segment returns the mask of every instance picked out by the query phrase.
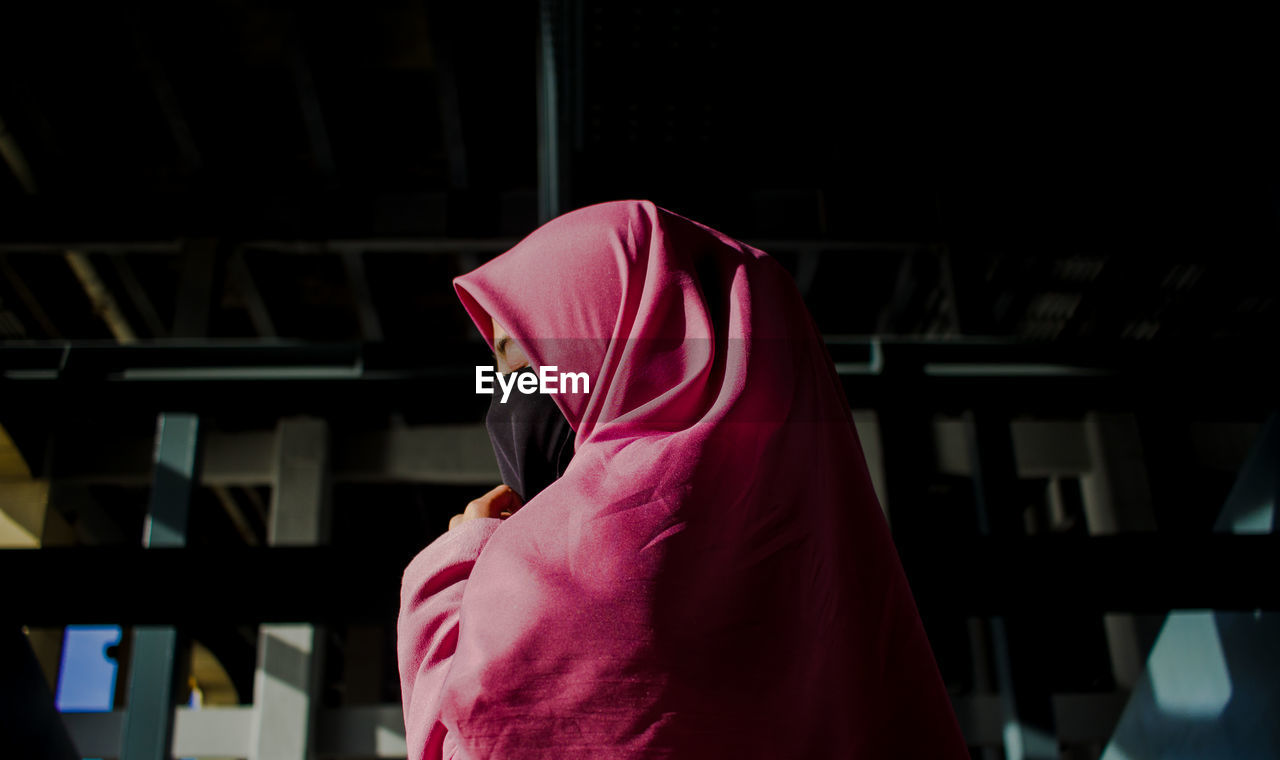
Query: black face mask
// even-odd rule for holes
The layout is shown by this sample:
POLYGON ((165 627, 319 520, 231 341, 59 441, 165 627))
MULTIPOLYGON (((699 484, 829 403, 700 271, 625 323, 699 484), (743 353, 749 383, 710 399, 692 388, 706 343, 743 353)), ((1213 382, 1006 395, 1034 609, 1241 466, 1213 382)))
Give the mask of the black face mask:
MULTIPOLYGON (((485 423, 498 463, 503 482, 527 502, 563 474, 573 454, 575 434, 550 395, 537 392, 526 394, 513 387, 506 402, 501 403, 501 388, 495 388, 485 423)), ((512 374, 527 372, 536 375, 534 368, 525 367, 512 374)))

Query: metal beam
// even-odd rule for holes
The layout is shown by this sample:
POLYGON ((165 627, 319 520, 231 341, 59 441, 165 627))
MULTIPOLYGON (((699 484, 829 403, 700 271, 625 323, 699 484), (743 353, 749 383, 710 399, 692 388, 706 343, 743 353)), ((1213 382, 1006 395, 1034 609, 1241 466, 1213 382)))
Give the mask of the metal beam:
POLYGON ((336 181, 336 167, 329 135, 315 82, 314 72, 307 56, 300 10, 287 11, 289 35, 288 44, 288 58, 312 156, 321 177, 332 186, 336 181))
MULTIPOLYGON (((338 621, 384 621, 395 617, 402 571, 419 548, 383 542, 348 546, 237 547, 233 546, 143 550, 126 547, 86 547, 0 550, 0 578, 41 578, 41 583, 11 583, 1 616, 30 625, 54 625, 85 622, 154 623, 338 621), (290 578, 309 578, 307 584, 291 584, 290 578)), ((1003 613, 1052 614, 1123 612, 1166 612, 1172 609, 1280 610, 1280 587, 1270 579, 1280 576, 1280 536, 1141 534, 1089 537, 1066 535, 970 538, 949 534, 896 542, 917 600, 924 614, 986 615, 1003 613)), ((442 508, 440 530, 448 519, 442 508)))
MULTIPOLYGON (((119 308, 109 288, 99 277, 85 252, 72 249, 63 251, 64 257, 89 299, 95 312, 101 317, 114 337, 121 343, 131 343, 137 338, 127 319, 119 308)), ((37 188, 33 175, 22 151, 2 120, 0 120, 0 152, 26 193, 31 196, 37 194, 37 188)), ((6 276, 11 276, 16 292, 48 335, 56 335, 58 331, 54 328, 39 302, 7 263, 1 262, 6 276)))
POLYGON ((162 338, 168 336, 168 329, 156 310, 144 287, 137 277, 125 254, 117 254, 108 256, 127 295, 142 318, 152 337, 162 338))
POLYGON ((449 168, 450 186, 456 189, 466 189, 469 184, 469 177, 466 145, 459 94, 457 71, 454 66, 451 36, 447 33, 449 25, 443 21, 446 3, 428 1, 426 5, 427 15, 428 43, 434 59, 437 82, 437 99, 449 168))
POLYGON ((167 70, 156 54, 148 38, 141 16, 135 12, 130 25, 135 53, 168 125, 170 134, 177 150, 182 170, 187 173, 195 172, 203 166, 203 161, 188 122, 183 112, 167 70))
POLYGON ((342 253, 342 258, 360 327, 362 338, 369 342, 380 342, 384 339, 381 323, 369 285, 362 252, 355 250, 347 250, 342 253))
POLYGON ((278 253, 308 255, 322 253, 340 253, 348 251, 359 251, 366 254, 389 253, 412 253, 453 255, 466 252, 487 253, 497 253, 507 250, 519 242, 519 238, 511 237, 476 238, 441 237, 437 238, 393 238, 379 239, 367 238, 336 239, 325 241, 264 240, 257 240, 245 243, 245 249, 252 251, 267 251, 278 253))
POLYGON ((60 340, 63 336, 45 311, 40 301, 30 289, 12 266, 4 255, 0 254, 0 273, 15 291, 19 299, 30 314, 44 332, 46 337, 55 340, 60 340))
MULTIPOLYGON (((324 240, 251 239, 242 244, 244 250, 307 255, 357 250, 367 254, 390 253, 454 254, 463 253, 497 253, 507 250, 519 242, 521 238, 507 236, 479 237, 423 236, 419 237, 353 238, 335 238, 324 240)), ((828 239, 762 238, 742 241, 767 252, 798 252, 803 254, 906 253, 928 246, 923 242, 828 239)), ((0 242, 0 253, 62 253, 69 248, 91 253, 172 254, 182 250, 182 241, 135 240, 131 241, 92 240, 36 241, 0 242)))
MULTIPOLYGON (((1020 478, 1069 477, 1087 477, 1094 467, 1086 440, 1085 425, 1075 420, 1036 420, 1020 419, 1012 421, 1011 428, 1017 472, 1020 478)), ((966 422, 962 417, 933 419, 932 423, 933 437, 937 450, 938 470, 944 474, 969 477, 973 472, 966 441, 966 422)))
POLYGON ((887 304, 882 308, 877 321, 876 333, 882 335, 912 332, 901 328, 904 317, 908 307, 917 294, 916 290, 919 285, 916 269, 918 252, 912 251, 904 254, 898 264, 898 272, 893 291, 887 304))
POLYGON ((562 213, 565 201, 562 182, 562 164, 558 90, 559 70, 557 38, 560 4, 557 0, 539 0, 536 65, 537 152, 538 172, 538 205, 539 221, 544 223, 562 213))
POLYGON ((225 513, 246 545, 253 546, 261 545, 258 537, 249 523, 243 511, 225 486, 212 486, 211 490, 217 498, 225 513))
POLYGON ((102 281, 86 254, 80 251, 68 250, 65 254, 65 259, 90 300, 94 310, 106 324, 108 328, 117 341, 123 344, 135 342, 137 338, 135 333, 106 284, 102 281))
MULTIPOLYGON (((174 240, 215 234, 223 238, 250 242, 345 241, 385 238, 402 241, 448 237, 476 238, 482 219, 465 210, 500 209, 506 191, 474 187, 467 189, 417 193, 330 188, 304 193, 264 185, 198 192, 193 190, 141 197, 124 193, 72 196, 67 195, 23 196, 6 200, 6 222, 0 229, 0 251, 35 251, 50 245, 96 252, 109 248, 139 252, 165 245, 172 250, 174 240), (387 218, 385 208, 404 208, 406 204, 435 211, 387 218), (442 213, 446 208, 464 210, 462 215, 442 213)), ((910 228, 894 234, 869 233, 861 239, 837 238, 820 234, 757 233, 744 237, 756 220, 742 210, 721 221, 722 228, 747 243, 772 253, 810 248, 898 253, 935 247, 933 238, 910 228)), ((564 197, 567 177, 563 152, 557 183, 564 197)), ((1098 241, 1109 250, 1122 248, 1121 240, 1098 241)), ((980 273, 976 283, 957 282, 963 295, 965 284, 983 287, 980 273)), ((1030 239, 1025 245, 1044 245, 1044 240, 1030 239)))
MULTIPOLYGON (((939 340, 888 340, 867 336, 827 334, 823 336, 840 374, 884 375, 884 362, 890 362, 919 377, 980 380, 1012 378, 1023 380, 1054 378, 1082 381, 1140 376, 1159 377, 1171 372, 1193 381, 1224 376, 1242 373, 1266 372, 1270 365, 1258 357, 1255 343, 1222 341, 1211 346, 1195 341, 1140 346, 1123 342, 1065 345, 1028 344, 1004 339, 939 340), (842 370, 844 361, 861 365, 842 370), (1189 354, 1203 361, 1188 362, 1189 354)), ((0 347, 0 369, 64 369, 69 360, 81 375, 98 369, 118 373, 134 366, 161 369, 205 368, 322 367, 357 369, 370 373, 422 369, 474 372, 474 366, 448 365, 449 351, 474 352, 474 341, 442 340, 440 353, 423 357, 421 347, 409 343, 380 347, 372 354, 358 344, 310 344, 298 342, 182 343, 170 342, 163 345, 116 346, 50 341, 0 347)))
POLYGON ((33 195, 38 191, 32 172, 23 152, 4 121, 0 118, 0 157, 5 161, 14 177, 26 193, 33 195))
POLYGON ((955 336, 962 336, 958 304, 958 296, 952 262, 952 255, 950 247, 945 244, 940 244, 935 248, 939 269, 939 287, 944 301, 942 308, 946 321, 945 334, 955 336))
POLYGON ((265 300, 261 295, 245 257, 243 246, 237 246, 228 263, 233 280, 253 324, 260 337, 272 339, 277 338, 277 332, 265 300))
MULTIPOLYGON (((496 476, 488 436, 481 423, 449 425, 421 425, 387 430, 352 433, 333 442, 333 478, 335 482, 410 482, 484 485, 496 476)), ((59 482, 134 484, 145 481, 148 440, 122 438, 113 430, 83 430, 78 436, 60 438, 54 474, 59 482)), ((1011 425, 1019 478, 1088 476, 1093 470, 1085 440, 1084 424, 1070 421, 1017 420, 1011 425)), ((204 440, 200 483, 218 487, 272 485, 274 475, 270 466, 275 434, 269 430, 230 433, 210 432, 204 440)), ((940 473, 968 476, 972 473, 964 440, 963 420, 937 419, 931 425, 940 473)), ((855 420, 880 498, 885 502, 880 439, 882 428, 873 409, 856 411, 855 420)))
MULTIPOLYGON (((267 250, 280 253, 310 254, 356 250, 366 253, 431 253, 500 252, 508 249, 520 241, 518 237, 465 238, 438 237, 395 238, 339 238, 323 241, 285 240, 253 240, 243 244, 249 250, 267 250)), ((835 239, 761 238, 742 241, 767 252, 795 252, 810 254, 893 253, 904 254, 928 248, 928 244, 921 242, 835 239)), ((6 250, 7 244, 0 243, 0 251, 6 250)))
MULTIPOLYGON (((332 481, 351 483, 433 483, 463 485, 491 485, 498 476, 488 435, 481 423, 449 425, 423 425, 376 432, 354 432, 332 442, 332 481)), ((145 439, 120 438, 114 430, 86 430, 76 436, 65 435, 59 438, 54 474, 56 484, 108 483, 126 485, 145 483, 147 476, 147 457, 151 444, 145 439)), ((210 432, 203 439, 199 484, 217 488, 271 486, 275 481, 274 463, 275 433, 270 431, 210 432)))
MULTIPOLYGON (((462 340, 437 344, 429 357, 410 346, 259 344, 200 346, 104 346, 77 344, 0 345, 0 377, 5 393, 26 403, 0 407, 0 421, 13 431, 35 424, 35 409, 50 410, 66 421, 91 412, 100 417, 113 409, 133 417, 179 407, 198 411, 257 410, 274 414, 381 412, 423 407, 423 398, 450 398, 457 403, 432 405, 433 422, 473 422, 483 416, 484 397, 473 394, 476 344, 462 340)), ((1071 417, 1095 410, 1186 414, 1221 421, 1262 419, 1272 408, 1280 371, 1262 361, 1255 345, 1220 346, 1195 365, 1186 363, 1187 354, 1207 349, 1191 345, 1077 352, 1032 346, 880 342, 883 363, 859 361, 840 377, 854 408, 927 407, 928 413, 957 414, 976 408, 1051 418, 1071 417), (904 373, 890 369, 905 363, 904 373)), ((827 344, 838 365, 848 346, 827 344)))
POLYGON ((179 252, 182 247, 181 241, 157 241, 133 240, 117 241, 101 240, 95 241, 68 239, 64 241, 46 241, 0 242, 0 253, 24 253, 63 254, 69 249, 82 251, 88 253, 111 253, 170 254, 179 252))
POLYGON ((172 335, 179 338, 202 338, 207 335, 217 282, 216 278, 219 243, 215 238, 200 238, 187 241, 183 246, 182 263, 172 335))

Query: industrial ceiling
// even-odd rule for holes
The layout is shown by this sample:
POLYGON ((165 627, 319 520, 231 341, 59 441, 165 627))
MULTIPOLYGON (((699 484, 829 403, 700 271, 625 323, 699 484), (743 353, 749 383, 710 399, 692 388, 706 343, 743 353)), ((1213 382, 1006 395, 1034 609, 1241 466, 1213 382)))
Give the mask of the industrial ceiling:
POLYGON ((33 4, 6 11, 0 48, 0 112, 5 160, 0 167, 0 339, 202 338, 403 341, 468 336, 447 280, 527 234, 539 221, 540 147, 555 141, 558 210, 616 198, 644 197, 772 251, 796 274, 822 329, 829 334, 1000 335, 1036 340, 1171 341, 1274 336, 1277 324, 1275 147, 1265 98, 1275 83, 1268 51, 1240 32, 1193 20, 893 19, 803 4, 758 15, 733 4, 572 2, 504 5, 387 0, 371 3, 206 2, 153 4, 33 4), (539 132, 540 93, 550 86, 554 132, 539 132), (550 73, 540 78, 540 45, 555 52, 550 73))

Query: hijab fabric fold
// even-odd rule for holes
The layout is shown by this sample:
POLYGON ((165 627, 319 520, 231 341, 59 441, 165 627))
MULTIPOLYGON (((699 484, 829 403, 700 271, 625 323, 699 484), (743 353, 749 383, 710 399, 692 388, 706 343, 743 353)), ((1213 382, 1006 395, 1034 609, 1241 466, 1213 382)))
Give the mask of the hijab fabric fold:
POLYGON ((787 271, 763 252, 645 201, 620 201, 582 208, 547 223, 506 253, 454 280, 456 292, 483 337, 492 344, 491 317, 504 326, 535 366, 588 374, 591 391, 553 396, 576 435, 573 457, 563 475, 506 520, 470 520, 424 549, 405 572, 398 645, 410 757, 505 758, 960 758, 968 755, 867 472, 849 407, 824 345, 787 271))

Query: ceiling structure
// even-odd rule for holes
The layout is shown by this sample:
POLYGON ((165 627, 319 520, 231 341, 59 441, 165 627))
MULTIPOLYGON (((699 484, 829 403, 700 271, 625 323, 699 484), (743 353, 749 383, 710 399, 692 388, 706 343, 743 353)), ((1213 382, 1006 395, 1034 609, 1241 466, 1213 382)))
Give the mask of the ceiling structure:
POLYGON ((539 9, 399 0, 338 6, 230 1, 64 9, 41 4, 13 12, 3 29, 0 115, 2 122, 0 339, 200 338, 409 341, 470 331, 447 282, 530 231, 539 219, 539 81, 552 82, 559 209, 615 198, 644 197, 774 252, 795 274, 822 329, 829 334, 998 335, 1038 340, 1171 341, 1273 336, 1277 327, 1276 200, 1262 49, 1213 42, 1212 28, 1142 38, 1137 29, 1048 28, 1031 18, 1020 37, 1004 36, 977 23, 940 32, 851 12, 798 8, 771 16, 751 15, 730 4, 565 2, 545 6, 555 75, 539 80, 539 9))

